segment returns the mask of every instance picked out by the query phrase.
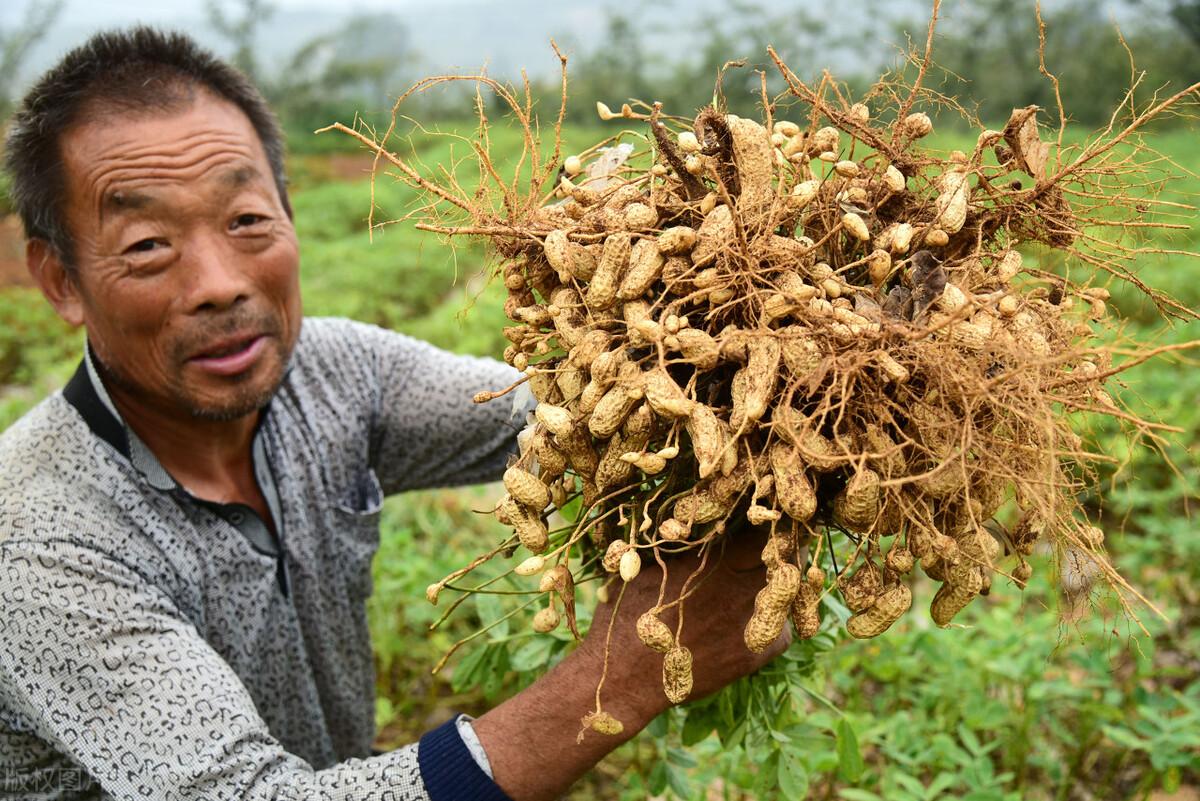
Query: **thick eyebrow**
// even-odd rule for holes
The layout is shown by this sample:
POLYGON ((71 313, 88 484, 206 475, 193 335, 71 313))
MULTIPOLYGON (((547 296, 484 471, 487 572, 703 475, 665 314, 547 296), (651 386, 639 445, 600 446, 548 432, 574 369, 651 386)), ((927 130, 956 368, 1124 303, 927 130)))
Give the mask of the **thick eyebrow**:
MULTIPOLYGON (((135 190, 119 189, 105 194, 102 200, 102 206, 104 210, 119 213, 141 210, 156 204, 159 200, 151 194, 135 190)), ((253 166, 242 166, 223 172, 219 177, 220 183, 230 190, 236 190, 250 183, 261 174, 253 166)))
POLYGON ((133 190, 116 190, 105 195, 102 202, 103 209, 117 212, 121 212, 142 209, 154 204, 157 200, 151 195, 133 190))
POLYGON ((251 166, 242 166, 226 172, 222 174, 220 179, 223 184, 230 188, 240 188, 259 176, 258 170, 251 166))

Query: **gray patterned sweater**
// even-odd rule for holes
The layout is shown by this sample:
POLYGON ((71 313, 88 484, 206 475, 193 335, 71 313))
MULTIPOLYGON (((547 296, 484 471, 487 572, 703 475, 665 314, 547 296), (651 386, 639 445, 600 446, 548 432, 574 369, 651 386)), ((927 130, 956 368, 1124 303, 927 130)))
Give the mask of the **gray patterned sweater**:
POLYGON ((306 319, 285 380, 264 415, 255 440, 255 468, 280 534, 274 539, 249 508, 201 502, 176 484, 114 413, 102 388, 83 366, 65 390, 45 400, 0 437, 0 799, 328 799, 332 801, 505 798, 469 753, 453 721, 397 752, 370 757, 374 730, 374 675, 365 609, 383 495, 497 478, 521 421, 509 403, 472 404, 473 392, 504 386, 514 378, 510 368, 491 360, 453 356, 395 333, 345 320, 306 319))

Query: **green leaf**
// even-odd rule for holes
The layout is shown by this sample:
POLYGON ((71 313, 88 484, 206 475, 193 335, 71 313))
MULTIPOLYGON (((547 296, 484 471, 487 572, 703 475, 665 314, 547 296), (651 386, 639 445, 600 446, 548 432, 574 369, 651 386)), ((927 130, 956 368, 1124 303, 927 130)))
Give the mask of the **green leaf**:
POLYGON ((696 757, 691 753, 685 749, 674 747, 667 748, 666 759, 671 765, 686 769, 694 768, 698 763, 696 757))
POLYGON ((481 688, 487 697, 495 697, 504 690, 508 683, 506 675, 509 669, 508 649, 503 645, 488 645, 485 650, 488 656, 484 663, 486 667, 483 673, 481 688))
POLYGON ((685 771, 669 764, 666 766, 666 775, 668 785, 674 794, 684 799, 692 797, 692 790, 691 785, 687 778, 685 771))
POLYGON ((512 669, 521 672, 532 671, 542 667, 548 662, 553 651, 555 640, 547 636, 535 636, 510 654, 510 661, 512 669))
POLYGON ((681 742, 686 748, 701 742, 710 736, 718 724, 718 718, 715 708, 710 706, 702 709, 693 709, 689 710, 681 732, 681 742))
POLYGON ((666 789, 669 781, 666 763, 661 761, 656 763, 647 778, 647 785, 652 795, 661 795, 666 789))
MULTIPOLYGON (((485 593, 475 594, 475 605, 481 621, 485 626, 497 621, 504 616, 505 610, 499 596, 485 593)), ((493 641, 507 636, 509 632, 509 621, 505 620, 489 631, 488 635, 493 641)))
POLYGON ((927 791, 930 797, 936 797, 949 788, 954 786, 957 782, 955 775, 947 773, 939 773, 937 777, 929 784, 927 791))
POLYGON ((780 755, 778 751, 771 753, 761 768, 756 785, 756 796, 762 798, 770 798, 776 795, 775 791, 778 780, 778 764, 780 760, 780 755))
POLYGON ((1146 749, 1146 742, 1128 730, 1111 726, 1104 726, 1102 729, 1105 735, 1118 744, 1131 749, 1142 750, 1146 749))
POLYGON ((665 738, 669 730, 669 712, 664 712, 653 719, 648 725, 645 730, 649 736, 656 738, 665 738))
POLYGON ((974 755, 979 755, 983 750, 981 744, 973 732, 965 724, 960 724, 958 728, 958 732, 960 740, 966 748, 969 751, 974 755))
POLYGON ((864 762, 861 755, 857 736, 852 726, 846 718, 840 718, 836 727, 836 749, 838 757, 838 772, 843 781, 854 782, 860 778, 865 768, 864 762))
POLYGON ((1170 794, 1174 794, 1180 789, 1182 782, 1182 772, 1178 766, 1173 766, 1166 771, 1162 778, 1161 786, 1164 792, 1170 794))
POLYGON ((807 770, 799 754, 789 750, 781 752, 777 773, 779 789, 784 799, 799 801, 807 797, 809 785, 809 778, 807 770))
POLYGON ((452 688, 457 692, 461 692, 480 683, 480 677, 488 657, 488 649, 480 647, 470 651, 462 660, 454 670, 452 682, 452 688))
POLYGON ((863 790, 851 788, 848 788, 839 790, 839 797, 845 801, 885 801, 882 797, 874 793, 863 790))

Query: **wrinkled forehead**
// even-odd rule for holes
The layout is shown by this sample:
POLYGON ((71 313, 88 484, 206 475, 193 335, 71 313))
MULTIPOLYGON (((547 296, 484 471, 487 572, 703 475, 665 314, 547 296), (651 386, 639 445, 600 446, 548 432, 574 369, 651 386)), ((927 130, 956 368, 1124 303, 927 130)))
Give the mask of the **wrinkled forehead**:
POLYGON ((90 207, 126 207, 141 202, 137 190, 166 181, 193 181, 212 178, 235 185, 257 180, 271 182, 271 172, 264 148, 249 118, 236 105, 201 90, 154 108, 122 109, 115 107, 92 116, 69 129, 62 137, 62 158, 69 195, 73 201, 85 201, 90 207))

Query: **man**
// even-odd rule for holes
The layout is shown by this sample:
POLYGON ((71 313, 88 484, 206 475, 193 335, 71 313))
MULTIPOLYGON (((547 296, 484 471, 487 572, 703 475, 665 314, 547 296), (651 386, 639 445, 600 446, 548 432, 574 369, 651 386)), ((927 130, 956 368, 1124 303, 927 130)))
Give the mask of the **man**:
MULTIPOLYGON (((669 705, 657 683, 662 657, 637 644, 632 621, 654 602, 659 578, 649 570, 629 587, 613 630, 604 702, 626 726, 620 737, 577 733, 604 666, 608 606, 599 609, 593 631, 551 674, 473 722, 459 717, 395 753, 373 756, 373 677, 365 613, 382 496, 405 489, 495 479, 503 467, 519 424, 501 404, 472 405, 473 392, 510 383, 510 368, 488 360, 452 356, 392 333, 350 321, 301 319, 297 248, 286 192, 279 130, 265 103, 243 77, 180 36, 139 29, 98 36, 68 55, 31 90, 10 129, 6 157, 15 201, 26 229, 28 270, 64 320, 86 328, 88 348, 75 378, 0 437, 0 799, 551 799, 669 705)), ((739 644, 762 574, 751 545, 726 557, 691 599, 682 641, 696 653, 698 697, 754 670, 785 645, 759 658, 739 644)))

